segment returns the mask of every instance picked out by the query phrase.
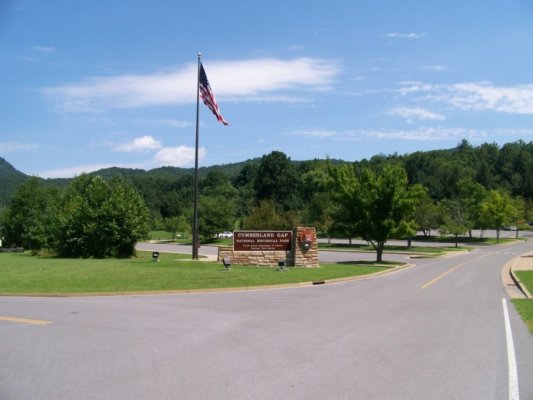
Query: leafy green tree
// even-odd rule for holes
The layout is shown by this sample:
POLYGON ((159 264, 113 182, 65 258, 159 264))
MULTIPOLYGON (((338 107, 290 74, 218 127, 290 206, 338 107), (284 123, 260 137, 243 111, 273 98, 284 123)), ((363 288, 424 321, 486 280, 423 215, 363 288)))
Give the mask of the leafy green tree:
POLYGON ((115 178, 108 182, 97 176, 91 176, 83 174, 72 181, 66 191, 61 216, 58 245, 59 254, 63 256, 78 257, 125 257, 133 255, 135 243, 147 234, 149 227, 149 212, 142 199, 132 187, 119 178, 115 178))
POLYGON ((168 191, 160 193, 160 208, 159 206, 160 213, 163 218, 175 217, 183 214, 184 210, 183 203, 179 192, 175 191, 168 191))
POLYGON ((455 240, 455 247, 458 247, 458 237, 469 230, 468 220, 463 207, 460 201, 444 199, 439 203, 441 219, 440 230, 441 234, 450 234, 454 236, 455 240))
POLYGON ((301 196, 303 205, 302 212, 305 226, 315 226, 318 234, 324 234, 331 238, 331 229, 334 223, 333 216, 335 206, 330 188, 331 184, 331 178, 328 172, 328 166, 327 162, 315 160, 311 162, 303 163, 300 169, 302 171, 301 178, 302 183, 301 188, 301 196), (306 168, 302 167, 307 164, 306 168))
POLYGON ((22 246, 33 250, 50 249, 54 244, 54 234, 58 221, 58 209, 60 192, 56 189, 44 187, 38 178, 32 177, 20 186, 5 209, 2 215, 2 234, 5 238, 5 245, 22 246))
POLYGON ((295 225, 291 219, 283 215, 283 213, 278 211, 273 201, 269 200, 264 200, 259 202, 259 205, 252 208, 250 214, 244 217, 242 223, 242 229, 249 230, 281 230, 292 229, 295 225))
POLYGON ((237 189, 237 196, 234 196, 236 208, 236 216, 239 220, 249 213, 256 203, 256 199, 254 187, 254 182, 257 175, 258 165, 249 163, 243 166, 240 171, 232 181, 233 186, 237 189))
POLYGON ((241 188, 245 186, 252 186, 257 176, 258 170, 258 165, 254 163, 246 163, 240 170, 238 174, 234 177, 233 182, 233 186, 237 188, 241 188))
POLYGON ((414 200, 413 217, 414 222, 416 225, 418 230, 422 231, 424 236, 431 236, 431 229, 438 227, 438 211, 433 199, 430 197, 428 189, 421 185, 417 184, 417 195, 414 200))
POLYGON ((266 200, 271 200, 285 211, 290 210, 295 210, 301 208, 301 200, 299 196, 300 178, 295 168, 288 157, 283 153, 279 151, 275 151, 262 157, 254 183, 254 187, 257 201, 266 200))
POLYGON ((219 232, 227 230, 232 230, 235 217, 235 208, 233 203, 231 200, 219 195, 213 196, 205 196, 201 195, 199 201, 199 234, 206 240, 213 238, 219 232))
POLYGON ((206 177, 200 182, 200 193, 207 196, 211 196, 218 195, 223 196, 227 198, 233 198, 237 195, 237 191, 231 182, 227 175, 220 171, 215 170, 208 173, 206 177))
POLYGON ((468 229, 469 235, 472 238, 472 229, 476 227, 481 227, 481 222, 480 218, 481 212, 481 205, 487 195, 486 189, 480 184, 467 177, 458 182, 458 198, 464 217, 464 222, 468 229))
POLYGON ((179 216, 169 217, 163 219, 163 223, 165 230, 172 233, 173 239, 176 239, 178 232, 189 232, 191 229, 191 224, 183 214, 179 216))
POLYGON ((409 211, 404 219, 400 224, 395 235, 399 238, 407 238, 407 248, 410 249, 412 244, 412 238, 416 236, 417 232, 423 228, 419 223, 421 220, 420 208, 424 205, 429 196, 427 189, 423 186, 419 184, 415 184, 410 187, 406 201, 407 207, 409 211))
POLYGON ((499 242, 501 229, 506 225, 516 221, 517 215, 517 210, 511 197, 507 193, 495 190, 491 190, 481 206, 481 212, 480 217, 483 222, 483 224, 490 228, 495 229, 497 233, 497 242, 499 242))
POLYGON ((413 205, 412 196, 409 190, 406 172, 400 164, 386 161, 377 172, 365 167, 358 171, 352 166, 347 165, 331 169, 335 191, 337 195, 336 199, 343 210, 345 216, 351 218, 342 223, 348 222, 352 230, 373 245, 376 251, 377 262, 381 262, 384 246, 387 240, 398 233, 408 219, 413 205))
POLYGON ((311 196, 310 200, 306 202, 305 215, 305 226, 312 226, 316 227, 317 232, 327 235, 328 238, 331 238, 332 232, 331 230, 334 222, 333 215, 335 211, 333 199, 330 193, 324 192, 317 192, 311 196))

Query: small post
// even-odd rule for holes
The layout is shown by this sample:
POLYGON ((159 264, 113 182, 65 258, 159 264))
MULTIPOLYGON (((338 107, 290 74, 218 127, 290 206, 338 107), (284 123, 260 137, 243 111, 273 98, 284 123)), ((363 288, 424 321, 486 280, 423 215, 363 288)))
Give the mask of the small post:
POLYGON ((224 257, 222 260, 224 266, 226 271, 231 271, 231 259, 228 257, 224 257))

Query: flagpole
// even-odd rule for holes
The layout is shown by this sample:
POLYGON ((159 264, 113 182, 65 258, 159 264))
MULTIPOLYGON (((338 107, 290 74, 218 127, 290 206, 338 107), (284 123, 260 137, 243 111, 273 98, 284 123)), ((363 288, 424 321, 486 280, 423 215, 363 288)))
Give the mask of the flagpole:
POLYGON ((198 53, 198 62, 197 85, 196 121, 195 150, 195 161, 194 180, 193 219, 192 236, 193 240, 192 249, 192 259, 198 260, 199 235, 198 218, 198 200, 199 196, 198 191, 198 164, 199 142, 199 109, 200 75, 201 57, 201 53, 198 53))

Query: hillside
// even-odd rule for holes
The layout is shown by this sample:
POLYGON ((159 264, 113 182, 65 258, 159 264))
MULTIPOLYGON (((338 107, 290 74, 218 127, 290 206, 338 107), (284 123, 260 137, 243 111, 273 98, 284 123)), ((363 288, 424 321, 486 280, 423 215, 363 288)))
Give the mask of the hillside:
MULTIPOLYGON (((404 166, 410 183, 425 186, 431 198, 436 200, 457 198, 461 189, 460 184, 464 180, 474 182, 489 190, 497 189, 529 201, 533 200, 533 142, 516 141, 500 146, 494 143, 484 143, 478 146, 473 146, 464 139, 455 148, 426 151, 418 151, 403 155, 396 154, 388 155, 381 154, 355 162, 357 168, 366 166, 377 167, 382 163, 388 161, 400 162, 404 166)), ((131 182, 151 203, 164 202, 175 204, 186 204, 191 195, 193 168, 164 167, 148 170, 119 168, 113 167, 90 173, 108 179, 116 176, 120 176, 131 182), (175 193, 165 200, 163 194, 166 190, 175 193), (181 191, 180 203, 174 198, 181 191)), ((0 206, 5 205, 14 191, 29 177, 17 170, 5 160, 0 157, 0 206)), ((212 171, 220 172, 227 176, 233 185, 240 186, 235 180, 245 165, 260 165, 262 157, 234 163, 199 168, 199 178, 204 178, 212 171)), ((297 168, 299 177, 316 168, 324 168, 324 160, 294 161, 290 161, 297 168)), ((45 179, 42 184, 51 187, 65 187, 71 179, 45 179)), ((333 164, 342 163, 342 160, 328 160, 333 164)), ((244 184, 249 183, 250 176, 246 176, 244 184)), ((303 182, 295 182, 296 187, 303 182)), ((306 179, 313 179, 311 174, 306 179)), ((533 207, 533 203, 527 207, 533 207)))
POLYGON ((23 183, 29 178, 27 175, 17 170, 8 162, 4 159, 0 157, 0 206, 6 204, 10 197, 13 192, 23 183))
MULTIPOLYGON (((121 168, 115 167, 103 169, 90 173, 92 175, 98 175, 105 179, 120 176, 127 179, 144 178, 156 178, 166 180, 172 180, 186 176, 192 176, 194 172, 194 168, 187 168, 171 167, 167 166, 149 170, 121 168)), ((11 196, 18 188, 22 184, 30 177, 19 171, 3 158, 0 158, 0 207, 8 202, 11 196)), ((257 158, 241 162, 229 164, 204 167, 199 167, 199 177, 205 177, 210 171, 221 171, 229 177, 234 177, 239 173, 243 166, 250 163, 255 164, 259 164, 261 158, 257 158)), ((57 187, 62 188, 67 186, 70 181, 68 178, 56 178, 54 179, 42 179, 43 183, 47 186, 57 187)))

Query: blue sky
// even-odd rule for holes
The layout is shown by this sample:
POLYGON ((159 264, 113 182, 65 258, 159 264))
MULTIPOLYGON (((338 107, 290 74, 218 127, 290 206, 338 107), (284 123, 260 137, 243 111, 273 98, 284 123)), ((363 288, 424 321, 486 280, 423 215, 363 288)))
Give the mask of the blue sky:
POLYGON ((476 145, 486 142, 504 143, 518 140, 533 141, 533 50, 533 3, 525 0, 417 1, 367 0, 292 1, 288 0, 191 2, 152 0, 97 0, 89 1, 53 0, 0 0, 0 155, 24 173, 46 177, 67 177, 110 166, 151 169, 166 165, 193 167, 196 108, 196 64, 199 51, 221 112, 230 125, 222 126, 202 103, 200 109, 200 166, 238 162, 279 150, 296 160, 330 157, 353 161, 379 154, 403 153, 440 148, 452 148, 464 138, 476 145))

